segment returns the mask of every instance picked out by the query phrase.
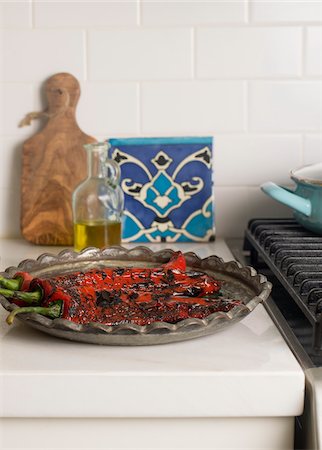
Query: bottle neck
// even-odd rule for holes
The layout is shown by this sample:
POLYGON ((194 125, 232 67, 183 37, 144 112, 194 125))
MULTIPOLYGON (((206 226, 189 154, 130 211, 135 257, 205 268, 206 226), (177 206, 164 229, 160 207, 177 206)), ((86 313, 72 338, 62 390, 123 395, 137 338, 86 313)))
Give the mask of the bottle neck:
POLYGON ((105 163, 107 158, 107 146, 103 145, 99 147, 94 145, 92 148, 87 150, 88 152, 88 178, 106 178, 107 174, 106 165, 105 163))

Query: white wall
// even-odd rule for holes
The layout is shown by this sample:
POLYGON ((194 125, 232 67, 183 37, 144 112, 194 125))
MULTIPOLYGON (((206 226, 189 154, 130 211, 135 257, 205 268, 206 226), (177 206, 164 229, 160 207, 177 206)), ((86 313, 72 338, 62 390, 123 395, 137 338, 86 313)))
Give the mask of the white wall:
POLYGON ((289 184, 288 169, 322 160, 322 1, 251 0, 223 1, 161 1, 151 0, 90 2, 70 1, 30 1, 1 1, 0 6, 0 25, 2 29, 2 47, 0 55, 0 131, 1 153, 0 198, 0 236, 19 236, 19 184, 21 143, 38 129, 39 125, 35 124, 28 128, 17 128, 19 121, 28 112, 43 108, 41 89, 44 80, 55 73, 67 70, 81 81, 82 93, 78 109, 78 121, 83 130, 99 139, 111 136, 212 135, 216 138, 215 172, 217 234, 223 236, 241 236, 249 217, 288 216, 290 211, 266 197, 258 188, 259 183, 270 180, 289 184))

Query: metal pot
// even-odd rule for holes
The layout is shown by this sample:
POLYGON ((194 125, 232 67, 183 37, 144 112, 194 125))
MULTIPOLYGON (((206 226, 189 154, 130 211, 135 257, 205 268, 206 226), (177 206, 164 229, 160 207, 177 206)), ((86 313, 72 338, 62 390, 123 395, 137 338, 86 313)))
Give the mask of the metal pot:
POLYGON ((313 165, 290 171, 290 176, 296 185, 295 191, 290 189, 276 185, 275 183, 269 182, 264 183, 261 187, 262 191, 274 199, 287 206, 293 209, 294 216, 297 221, 306 228, 321 235, 322 233, 322 163, 313 165))

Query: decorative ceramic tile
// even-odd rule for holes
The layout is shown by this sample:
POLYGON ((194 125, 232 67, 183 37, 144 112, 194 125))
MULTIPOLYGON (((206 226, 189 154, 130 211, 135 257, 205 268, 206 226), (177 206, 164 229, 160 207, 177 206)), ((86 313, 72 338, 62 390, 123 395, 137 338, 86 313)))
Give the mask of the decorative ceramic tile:
POLYGON ((122 241, 129 242, 169 242, 208 241, 213 239, 213 198, 212 175, 212 137, 174 137, 172 138, 139 138, 109 139, 110 147, 109 151, 112 158, 119 163, 121 170, 121 185, 125 195, 125 208, 122 241))

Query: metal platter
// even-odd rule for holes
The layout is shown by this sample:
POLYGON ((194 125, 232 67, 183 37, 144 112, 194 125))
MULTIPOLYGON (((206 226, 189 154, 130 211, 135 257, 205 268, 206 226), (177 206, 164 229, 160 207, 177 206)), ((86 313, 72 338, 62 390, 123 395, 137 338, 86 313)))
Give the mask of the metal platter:
MULTIPOLYGON (((235 261, 224 262, 222 258, 214 255, 203 259, 199 258, 195 253, 189 252, 184 254, 189 268, 196 269, 209 274, 222 282, 222 288, 223 298, 241 300, 243 305, 234 307, 228 312, 216 312, 203 319, 192 318, 183 320, 175 324, 163 322, 157 322, 144 326, 133 324, 126 324, 111 326, 95 323, 83 325, 74 323, 65 319, 51 319, 35 313, 26 313, 16 316, 19 320, 32 327, 54 336, 75 341, 105 345, 125 345, 129 346, 162 344, 186 340, 212 334, 239 321, 248 315, 261 302, 267 299, 271 290, 271 285, 264 276, 259 274, 252 267, 243 267, 235 261)), ((130 249, 126 249, 122 247, 110 247, 102 250, 92 247, 77 253, 68 249, 56 255, 44 253, 35 260, 24 260, 16 267, 8 267, 2 276, 13 277, 17 271, 25 271, 35 276, 46 278, 56 275, 88 270, 92 268, 133 266, 140 267, 153 267, 168 261, 175 251, 168 249, 154 252, 146 247, 140 246, 130 249)), ((7 311, 11 311, 17 307, 0 295, 0 302, 7 311)))

